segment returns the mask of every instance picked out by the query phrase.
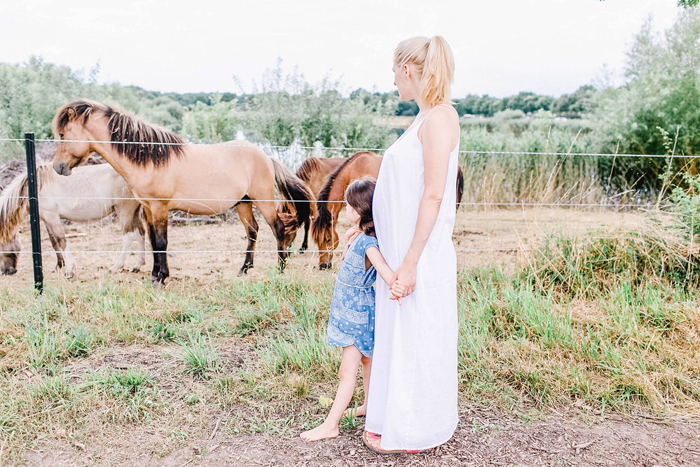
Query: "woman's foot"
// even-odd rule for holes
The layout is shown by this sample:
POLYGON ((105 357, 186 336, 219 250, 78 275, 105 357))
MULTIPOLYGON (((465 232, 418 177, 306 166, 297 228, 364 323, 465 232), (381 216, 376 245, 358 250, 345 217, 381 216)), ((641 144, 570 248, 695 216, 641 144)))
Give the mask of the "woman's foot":
POLYGON ((366 414, 366 404, 364 404, 356 408, 349 408, 344 412, 343 416, 358 417, 365 416, 366 414))
POLYGON ((339 430, 338 426, 331 427, 324 423, 313 429, 300 433, 300 437, 306 441, 312 442, 317 441, 324 439, 334 438, 339 436, 339 430))

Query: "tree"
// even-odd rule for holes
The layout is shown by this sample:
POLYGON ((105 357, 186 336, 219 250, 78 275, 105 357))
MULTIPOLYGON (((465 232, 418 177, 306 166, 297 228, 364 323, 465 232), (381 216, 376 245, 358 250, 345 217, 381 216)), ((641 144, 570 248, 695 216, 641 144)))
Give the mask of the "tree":
MULTIPOLYGON (((669 150, 665 135, 678 135, 675 154, 700 154, 700 48, 696 47, 700 40, 700 9, 692 8, 682 11, 673 26, 662 36, 655 35, 651 22, 647 22, 636 37, 628 53, 625 74, 629 82, 617 89, 603 89, 595 98, 596 107, 593 116, 597 133, 602 139, 601 143, 603 151, 643 154, 666 154, 669 150)), ((639 180, 637 186, 652 188, 659 186, 659 175, 666 170, 666 161, 662 159, 625 158, 616 162, 614 175, 618 175, 618 185, 639 180)), ((681 166, 679 161, 675 169, 680 170, 681 166)), ((690 171, 696 171, 691 162, 690 171)))

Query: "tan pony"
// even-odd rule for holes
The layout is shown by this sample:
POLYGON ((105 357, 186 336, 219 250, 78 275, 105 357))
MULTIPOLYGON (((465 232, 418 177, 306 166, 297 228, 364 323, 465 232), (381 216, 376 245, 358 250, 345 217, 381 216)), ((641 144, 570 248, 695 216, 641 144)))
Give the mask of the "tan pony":
POLYGON ((179 210, 198 215, 218 214, 235 206, 246 229, 248 240, 248 252, 238 274, 243 274, 253 266, 253 252, 257 238, 258 226, 253 214, 253 204, 257 207, 276 237, 280 268, 284 267, 289 254, 288 249, 298 227, 308 219, 313 204, 313 196, 303 182, 277 161, 267 156, 262 150, 251 144, 239 141, 218 145, 187 145, 179 136, 149 124, 130 114, 99 103, 82 100, 66 104, 58 110, 53 121, 54 134, 60 139, 53 161, 54 170, 61 175, 70 175, 72 168, 79 164, 93 151, 99 153, 126 181, 134 195, 143 204, 154 256, 152 280, 155 285, 162 285, 169 274, 167 259, 167 241, 168 211, 179 210), (286 212, 277 212, 274 199, 275 187, 289 203, 283 203, 286 212))
MULTIPOLYGON (((339 239, 336 228, 339 215, 344 206, 345 192, 350 183, 365 176, 377 177, 381 163, 382 157, 373 152, 364 151, 357 153, 346 159, 328 176, 324 185, 317 197, 317 213, 314 218, 311 231, 312 237, 320 250, 319 269, 327 269, 332 267, 332 251, 339 246, 339 239)), ((458 167, 456 186, 456 195, 457 209, 462 198, 464 183, 463 171, 458 167)))

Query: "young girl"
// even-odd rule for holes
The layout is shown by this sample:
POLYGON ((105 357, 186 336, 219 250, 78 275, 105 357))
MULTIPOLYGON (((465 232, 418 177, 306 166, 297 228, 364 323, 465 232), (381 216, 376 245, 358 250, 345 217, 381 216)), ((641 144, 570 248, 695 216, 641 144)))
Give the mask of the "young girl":
POLYGON ((365 415, 372 354, 374 346, 375 296, 373 285, 378 273, 386 283, 392 285, 391 289, 392 295, 400 302, 405 290, 397 281, 391 284, 393 272, 389 267, 379 251, 374 232, 372 213, 372 203, 375 181, 371 179, 361 179, 350 184, 346 191, 346 216, 353 226, 345 237, 351 239, 356 231, 360 232, 346 250, 343 261, 339 270, 332 300, 327 332, 327 341, 329 345, 343 347, 343 353, 339 372, 340 382, 330 413, 321 425, 300 435, 305 441, 315 441, 328 438, 333 438, 339 436, 339 423, 353 395, 359 364, 363 365, 364 404, 353 411, 355 416, 365 415))

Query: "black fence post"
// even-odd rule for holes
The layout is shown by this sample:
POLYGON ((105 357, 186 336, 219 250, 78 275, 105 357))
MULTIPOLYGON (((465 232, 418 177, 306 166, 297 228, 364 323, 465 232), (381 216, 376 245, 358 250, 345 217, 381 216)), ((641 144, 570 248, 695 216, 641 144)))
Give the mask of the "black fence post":
POLYGON ((43 277, 41 247, 41 240, 39 215, 36 164, 35 149, 35 138, 34 133, 25 133, 25 142, 27 169, 28 195, 32 244, 32 251, 34 275, 34 282, 35 288, 40 295, 43 291, 43 277))

